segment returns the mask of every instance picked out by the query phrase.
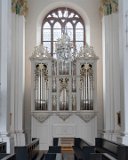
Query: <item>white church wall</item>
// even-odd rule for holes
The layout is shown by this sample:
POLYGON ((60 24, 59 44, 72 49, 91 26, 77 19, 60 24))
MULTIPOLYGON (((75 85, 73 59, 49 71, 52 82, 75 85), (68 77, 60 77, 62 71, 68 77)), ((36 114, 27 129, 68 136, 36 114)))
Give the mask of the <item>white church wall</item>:
POLYGON ((87 25, 88 35, 87 41, 93 46, 97 56, 99 56, 98 66, 97 68, 98 72, 97 77, 97 98, 98 96, 97 104, 99 113, 98 114, 98 133, 100 134, 102 130, 103 121, 102 112, 102 67, 101 38, 101 18, 99 14, 99 10, 100 2, 99 0, 82 0, 76 1, 78 0, 74 0, 66 1, 68 0, 62 1, 55 0, 53 1, 49 0, 45 1, 39 0, 29 0, 28 3, 29 10, 26 19, 26 55, 25 60, 26 58, 26 65, 25 63, 26 69, 26 76, 25 83, 26 81, 25 90, 25 129, 27 133, 28 137, 30 135, 31 131, 31 120, 30 122, 31 116, 31 87, 31 64, 29 60, 29 58, 32 54, 34 48, 39 42, 40 37, 39 34, 40 26, 39 24, 45 15, 47 13, 51 10, 57 7, 62 6, 67 6, 76 10, 82 17, 87 25))

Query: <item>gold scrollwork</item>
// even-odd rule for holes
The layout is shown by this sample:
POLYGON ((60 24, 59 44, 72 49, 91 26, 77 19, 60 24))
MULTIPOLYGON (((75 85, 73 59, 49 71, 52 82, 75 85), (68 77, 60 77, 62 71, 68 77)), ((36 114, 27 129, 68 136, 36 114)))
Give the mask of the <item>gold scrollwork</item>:
POLYGON ((60 82, 61 88, 63 91, 64 88, 67 89, 69 79, 67 78, 60 78, 59 80, 60 82))
POLYGON ((40 63, 36 65, 36 68, 35 75, 38 77, 40 73, 41 70, 41 72, 47 82, 48 80, 48 73, 47 66, 45 64, 41 63, 40 63))
POLYGON ((80 75, 81 79, 80 78, 81 82, 83 80, 83 76, 86 76, 86 74, 89 74, 90 77, 93 77, 93 73, 92 66, 91 64, 83 64, 81 67, 80 71, 80 75))

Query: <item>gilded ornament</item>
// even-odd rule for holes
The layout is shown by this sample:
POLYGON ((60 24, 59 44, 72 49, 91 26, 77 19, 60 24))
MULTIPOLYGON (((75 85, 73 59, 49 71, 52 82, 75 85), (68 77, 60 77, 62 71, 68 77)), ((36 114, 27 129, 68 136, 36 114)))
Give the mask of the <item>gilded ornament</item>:
POLYGON ((27 4, 27 0, 12 0, 12 12, 18 14, 18 15, 22 15, 26 16, 26 14, 28 10, 27 4))
POLYGON ((101 0, 101 4, 100 9, 99 9, 101 14, 104 15, 109 15, 113 13, 116 13, 118 10, 118 0, 101 0))

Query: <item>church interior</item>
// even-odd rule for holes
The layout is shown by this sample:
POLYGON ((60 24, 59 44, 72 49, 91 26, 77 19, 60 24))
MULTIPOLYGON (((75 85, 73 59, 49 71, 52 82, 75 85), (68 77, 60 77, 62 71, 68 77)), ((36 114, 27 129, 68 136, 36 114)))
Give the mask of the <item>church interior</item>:
POLYGON ((6 157, 11 160, 35 160, 55 160, 128 160, 128 155, 128 68, 128 0, 46 0, 0 0, 0 157, 6 157), (36 154, 40 154, 40 158, 33 158, 36 154))

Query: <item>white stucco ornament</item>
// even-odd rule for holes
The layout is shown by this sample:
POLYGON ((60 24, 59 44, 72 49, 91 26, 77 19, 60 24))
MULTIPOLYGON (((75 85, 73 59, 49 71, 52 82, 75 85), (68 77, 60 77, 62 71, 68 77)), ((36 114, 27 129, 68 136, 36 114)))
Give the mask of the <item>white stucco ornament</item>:
POLYGON ((57 113, 57 116, 60 116, 58 117, 65 121, 67 119, 71 116, 71 113, 67 113, 61 112, 62 113, 57 113))
POLYGON ((52 114, 50 113, 32 113, 32 116, 41 123, 42 123, 48 119, 48 117, 52 114))
POLYGON ((96 112, 88 112, 90 113, 85 112, 81 113, 83 112, 79 112, 75 114, 78 116, 83 120, 85 121, 83 122, 87 122, 86 123, 90 121, 96 116, 96 112))

